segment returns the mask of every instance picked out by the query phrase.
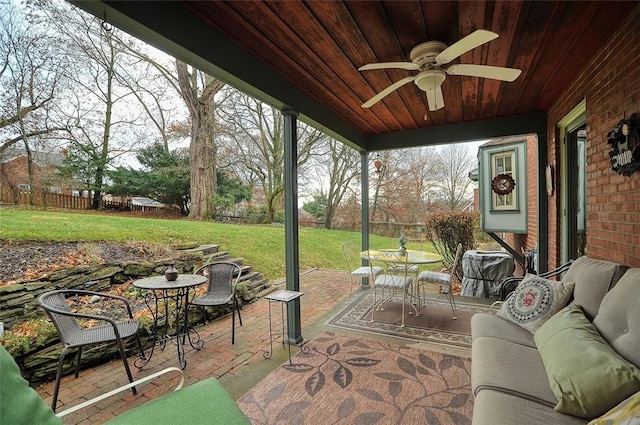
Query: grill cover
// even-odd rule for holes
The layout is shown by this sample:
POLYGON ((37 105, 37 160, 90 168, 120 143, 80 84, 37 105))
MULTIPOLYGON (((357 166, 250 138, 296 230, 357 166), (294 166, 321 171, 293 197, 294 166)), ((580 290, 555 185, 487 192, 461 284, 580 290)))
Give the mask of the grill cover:
POLYGON ((515 264, 513 259, 509 254, 499 251, 487 251, 469 250, 464 253, 462 260, 462 267, 464 276, 462 282, 461 295, 466 296, 489 298, 499 298, 499 284, 506 278, 512 276, 515 269, 515 264))

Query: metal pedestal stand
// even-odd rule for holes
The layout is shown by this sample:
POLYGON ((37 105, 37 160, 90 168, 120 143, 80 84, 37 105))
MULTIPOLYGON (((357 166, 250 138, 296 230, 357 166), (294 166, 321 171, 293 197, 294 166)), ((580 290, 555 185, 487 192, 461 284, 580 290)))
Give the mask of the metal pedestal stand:
MULTIPOLYGON (((271 358, 273 353, 273 334, 272 323, 271 304, 273 301, 281 303, 281 318, 282 324, 281 329, 282 345, 288 345, 288 354, 289 364, 292 364, 291 359, 291 343, 286 340, 286 335, 287 335, 285 322, 288 322, 288 304, 304 295, 302 292, 285 290, 281 290, 265 296, 265 298, 269 300, 269 327, 270 347, 269 351, 264 351, 263 355, 265 359, 271 358), (287 311, 287 316, 285 321, 285 307, 287 311)), ((306 354, 309 350, 309 347, 305 346, 307 341, 305 341, 300 344, 300 351, 306 354)))

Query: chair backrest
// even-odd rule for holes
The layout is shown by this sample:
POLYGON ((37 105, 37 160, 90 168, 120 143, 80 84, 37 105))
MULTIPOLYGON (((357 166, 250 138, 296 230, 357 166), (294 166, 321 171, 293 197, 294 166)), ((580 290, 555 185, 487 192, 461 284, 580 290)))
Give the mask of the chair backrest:
POLYGON ((60 290, 56 290, 41 294, 38 298, 38 303, 45 311, 50 318, 57 330, 62 343, 67 345, 69 336, 77 332, 82 330, 82 326, 78 322, 75 317, 63 313, 72 313, 66 300, 66 295, 70 291, 60 290))
POLYGON ((399 270, 406 273, 408 264, 409 256, 406 251, 396 250, 381 250, 379 255, 373 258, 374 260, 382 263, 386 272, 394 274, 399 270))
POLYGON ((451 271, 451 276, 453 277, 456 273, 456 269, 461 258, 462 254, 462 245, 460 242, 457 246, 454 260, 451 271))
POLYGON ((346 241, 342 243, 342 250, 348 272, 358 267, 357 259, 356 255, 357 253, 355 245, 352 241, 346 241))
POLYGON ((240 266, 236 263, 225 261, 221 261, 203 265, 195 271, 195 274, 202 274, 207 276, 208 280, 208 284, 207 293, 227 296, 233 293, 238 282, 242 271, 240 266))

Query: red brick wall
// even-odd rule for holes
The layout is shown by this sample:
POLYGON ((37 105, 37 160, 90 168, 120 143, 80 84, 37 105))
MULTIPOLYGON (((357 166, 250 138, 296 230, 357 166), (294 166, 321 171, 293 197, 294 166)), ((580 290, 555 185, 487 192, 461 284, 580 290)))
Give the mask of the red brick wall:
MULTIPOLYGON (((621 120, 629 117, 634 113, 640 113, 640 24, 640 3, 626 22, 620 23, 618 31, 607 45, 601 46, 597 54, 571 85, 562 93, 549 111, 548 120, 548 161, 556 166, 556 184, 560 182, 559 169, 559 139, 556 124, 579 103, 586 98, 587 118, 587 252, 590 257, 619 262, 634 266, 640 266, 640 171, 627 178, 611 171, 609 159, 610 146, 606 142, 606 133, 621 120)), ((560 248, 559 209, 559 197, 555 194, 549 198, 549 269, 559 265, 560 248)))
MULTIPOLYGON (((5 163, 0 164, 0 184, 6 184, 12 187, 17 187, 17 185, 23 183, 28 184, 29 182, 27 158, 24 156, 20 156, 13 160, 5 163)), ((36 164, 33 164, 34 170, 34 179, 37 183, 42 181, 42 171, 40 166, 36 164)))

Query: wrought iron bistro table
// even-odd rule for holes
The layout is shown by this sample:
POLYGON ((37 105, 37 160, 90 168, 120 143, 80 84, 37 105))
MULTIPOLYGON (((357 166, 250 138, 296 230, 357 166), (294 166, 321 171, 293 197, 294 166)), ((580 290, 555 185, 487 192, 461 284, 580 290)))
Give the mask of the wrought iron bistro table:
POLYGON ((168 281, 164 275, 144 278, 133 282, 134 287, 148 291, 145 302, 153 316, 154 320, 151 332, 148 338, 153 340, 150 353, 135 360, 134 365, 140 370, 151 360, 156 344, 160 345, 161 350, 165 348, 166 342, 170 341, 176 345, 179 363, 183 370, 186 366, 184 347, 187 339, 192 348, 198 350, 202 348, 204 344, 196 330, 190 324, 188 318, 188 306, 190 290, 206 282, 207 276, 188 274, 179 274, 175 281, 168 281), (175 334, 170 328, 169 305, 173 302, 175 306, 175 334))

